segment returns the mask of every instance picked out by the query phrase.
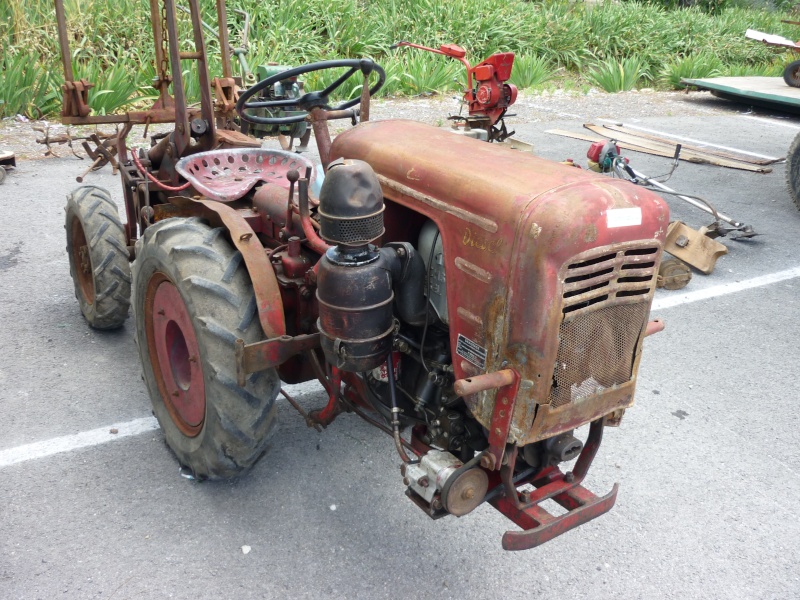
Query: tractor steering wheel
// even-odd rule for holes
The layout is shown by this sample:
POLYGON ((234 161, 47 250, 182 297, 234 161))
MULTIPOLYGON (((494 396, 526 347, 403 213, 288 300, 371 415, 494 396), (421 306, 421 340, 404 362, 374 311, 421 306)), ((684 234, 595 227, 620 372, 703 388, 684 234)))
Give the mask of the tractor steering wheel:
POLYGON ((243 120, 251 123, 271 125, 282 125, 302 122, 307 118, 303 115, 283 117, 264 117, 252 114, 247 110, 260 108, 273 109, 296 107, 302 110, 309 111, 318 107, 330 111, 338 111, 353 107, 360 102, 360 97, 345 102, 333 108, 328 104, 330 94, 341 86, 353 75, 360 70, 367 77, 374 69, 378 74, 378 81, 369 89, 370 97, 381 88, 385 81, 385 71, 370 59, 364 59, 347 59, 322 61, 287 70, 264 79, 248 89, 240 96, 236 105, 236 111, 243 120), (250 98, 278 82, 310 72, 341 67, 351 68, 323 90, 318 92, 310 92, 294 99, 247 102, 250 98))

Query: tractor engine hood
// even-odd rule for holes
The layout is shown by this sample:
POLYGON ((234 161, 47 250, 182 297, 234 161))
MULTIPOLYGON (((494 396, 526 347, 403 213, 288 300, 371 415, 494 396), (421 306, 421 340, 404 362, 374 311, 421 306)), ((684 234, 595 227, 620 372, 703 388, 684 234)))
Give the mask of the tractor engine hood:
MULTIPOLYGON (((336 137, 330 158, 356 158, 368 162, 377 174, 387 202, 397 202, 434 220, 443 240, 449 324, 455 376, 460 379, 511 367, 521 376, 509 441, 522 445, 563 432, 631 405, 642 342, 653 296, 669 214, 665 201, 651 192, 626 182, 539 158, 410 120, 366 122, 336 137)), ((473 416, 486 427, 490 427, 496 389, 465 397, 473 416)))

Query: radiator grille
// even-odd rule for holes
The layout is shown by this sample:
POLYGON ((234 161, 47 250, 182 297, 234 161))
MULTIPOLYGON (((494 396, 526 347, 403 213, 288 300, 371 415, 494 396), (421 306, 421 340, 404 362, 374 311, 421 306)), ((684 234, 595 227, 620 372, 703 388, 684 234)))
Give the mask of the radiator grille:
POLYGON ((563 318, 559 332, 560 341, 550 396, 550 407, 556 407, 585 398, 615 385, 625 383, 631 379, 636 346, 648 315, 650 302, 655 288, 655 280, 660 247, 652 242, 639 245, 627 245, 622 248, 605 247, 577 256, 562 268, 563 286, 562 306, 563 318))
POLYGON ((624 383, 631 379, 634 353, 649 307, 647 303, 613 305, 580 315, 571 320, 563 322, 560 327, 560 343, 550 396, 550 404, 553 408, 587 397, 612 386, 624 383))
POLYGON ((646 245, 615 250, 610 248, 600 248, 587 255, 580 255, 568 263, 563 272, 564 281, 563 294, 563 310, 565 314, 591 307, 593 311, 604 305, 643 301, 653 292, 660 248, 656 245, 646 245))

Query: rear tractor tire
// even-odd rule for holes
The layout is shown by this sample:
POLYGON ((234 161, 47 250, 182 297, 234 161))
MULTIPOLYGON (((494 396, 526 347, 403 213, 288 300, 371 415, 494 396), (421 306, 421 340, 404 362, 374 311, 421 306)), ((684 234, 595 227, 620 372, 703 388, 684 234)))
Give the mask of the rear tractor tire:
POLYGON ((124 228, 120 220, 117 207, 106 190, 95 186, 82 186, 67 196, 65 227, 70 270, 81 311, 90 326, 97 329, 113 329, 121 327, 129 315, 131 287, 131 269, 124 228))
POLYGON ((181 463, 198 479, 221 479, 237 476, 255 464, 265 451, 275 422, 275 399, 280 389, 280 381, 274 369, 252 374, 243 388, 237 385, 235 362, 235 339, 240 338, 249 343, 263 339, 253 287, 241 254, 229 244, 222 228, 212 229, 197 218, 172 218, 148 227, 139 241, 133 270, 136 340, 144 375, 154 410, 168 445, 181 463))

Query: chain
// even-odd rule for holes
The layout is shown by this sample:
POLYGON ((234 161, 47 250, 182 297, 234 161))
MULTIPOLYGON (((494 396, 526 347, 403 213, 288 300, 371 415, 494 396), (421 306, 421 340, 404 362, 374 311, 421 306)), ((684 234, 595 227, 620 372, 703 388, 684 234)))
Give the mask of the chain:
POLYGON ((169 61, 168 36, 167 15, 166 2, 161 2, 161 30, 162 28, 161 42, 162 58, 160 67, 161 71, 161 79, 164 81, 169 81, 169 61))

